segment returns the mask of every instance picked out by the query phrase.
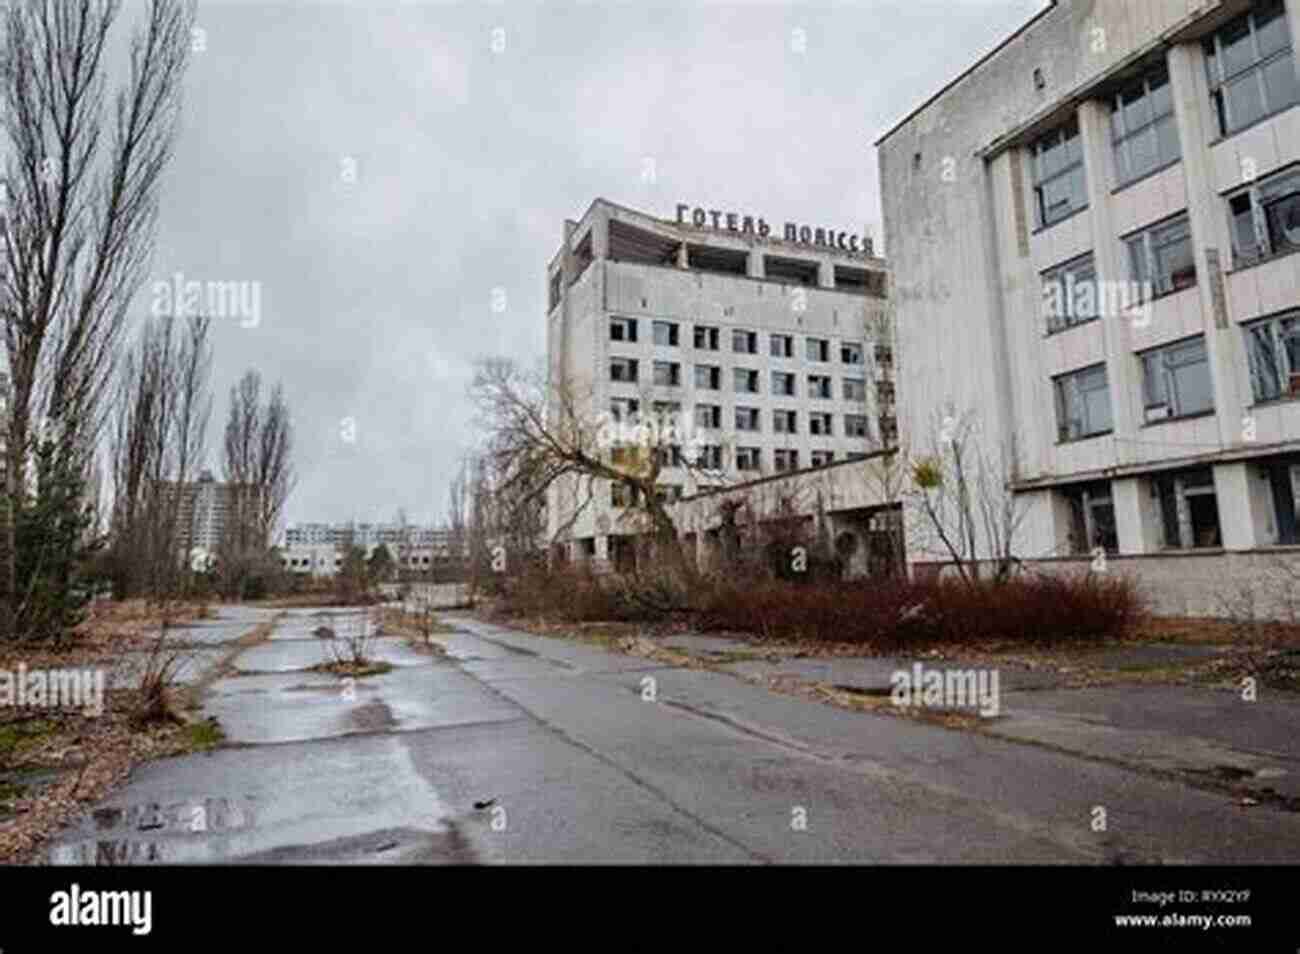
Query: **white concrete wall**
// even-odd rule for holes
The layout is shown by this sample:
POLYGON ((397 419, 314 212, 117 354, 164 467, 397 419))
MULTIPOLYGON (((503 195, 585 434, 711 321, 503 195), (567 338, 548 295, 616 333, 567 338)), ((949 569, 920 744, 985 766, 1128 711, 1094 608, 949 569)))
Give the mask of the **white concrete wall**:
MULTIPOLYGON (((948 407, 975 412, 988 447, 1004 452, 1031 509, 1022 544, 1027 556, 1048 555, 1061 546, 1064 513, 1049 486, 1076 480, 1111 478, 1122 553, 1156 553, 1161 539, 1147 474, 1176 462, 1214 464, 1224 548, 1241 550, 1277 542, 1268 484, 1237 460, 1244 455, 1300 451, 1300 401, 1254 405, 1241 323, 1300 305, 1300 254, 1233 270, 1225 191, 1240 186, 1248 167, 1261 177, 1300 160, 1300 108, 1292 107, 1219 142, 1213 121, 1199 37, 1248 5, 1242 0, 1063 0, 883 138, 879 145, 886 247, 891 262, 899 344, 899 414, 903 442, 920 445, 948 407), (1103 282, 1129 279, 1124 236, 1185 209, 1190 217, 1198 285, 1156 300, 1148 314, 1118 314, 1048 336, 1041 315, 1041 271, 1090 251, 1103 282), (1182 156, 1180 163, 1116 189, 1105 85, 1147 56, 1168 65, 1182 156), (1214 414, 1149 424, 1144 420, 1139 352, 1193 335, 1205 336, 1215 394, 1214 414), (1048 228, 1034 229, 1029 142, 1073 115, 1080 125, 1088 186, 1088 208, 1048 228), (1100 362, 1107 364, 1114 429, 1106 435, 1058 444, 1052 376, 1100 362), (1220 323, 1207 259, 1215 252, 1222 263, 1227 320, 1220 323), (1035 88, 1034 70, 1042 71, 1044 89, 1035 88)), ((1287 0, 1292 36, 1300 36, 1300 0, 1287 0)))

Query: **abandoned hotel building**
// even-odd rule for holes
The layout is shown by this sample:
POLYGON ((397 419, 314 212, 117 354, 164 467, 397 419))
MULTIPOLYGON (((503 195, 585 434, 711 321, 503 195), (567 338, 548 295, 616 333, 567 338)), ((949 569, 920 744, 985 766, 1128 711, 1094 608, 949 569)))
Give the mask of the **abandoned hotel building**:
MULTIPOLYGON (((678 428, 680 439, 667 449, 660 481, 696 557, 704 559, 718 520, 715 494, 722 488, 735 493, 814 475, 816 488, 804 487, 801 498, 819 497, 822 527, 837 538, 852 570, 866 572, 867 537, 880 516, 852 464, 895 440, 892 351, 878 333, 886 321, 886 270, 867 236, 819 227, 769 223, 753 216, 678 205, 672 218, 658 218, 597 198, 579 222, 566 222, 564 243, 548 267, 548 348, 550 374, 593 420, 626 425, 648 415, 678 428)), ((547 507, 552 538, 561 528, 571 557, 609 566, 631 558, 629 542, 638 530, 629 524, 623 485, 574 480, 554 484, 547 507)))

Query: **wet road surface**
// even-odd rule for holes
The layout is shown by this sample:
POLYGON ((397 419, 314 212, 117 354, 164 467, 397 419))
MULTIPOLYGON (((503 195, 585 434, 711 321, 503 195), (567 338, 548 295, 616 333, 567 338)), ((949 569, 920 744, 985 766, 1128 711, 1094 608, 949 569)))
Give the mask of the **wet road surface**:
MULTIPOLYGON (((330 658, 325 642, 312 634, 322 617, 303 609, 285 614, 269 641, 245 650, 234 660, 239 672, 210 686, 204 712, 219 717, 228 741, 217 751, 150 763, 54 844, 48 859, 55 864, 248 863, 354 864, 608 862, 1098 863, 1291 862, 1300 854, 1300 814, 1263 807, 1243 811, 1231 798, 1042 747, 900 719, 852 712, 768 691, 727 673, 684 669, 446 614, 457 632, 438 635, 449 653, 444 659, 419 653, 394 636, 374 640, 375 655, 394 667, 381 675, 347 681, 306 668, 330 658)), ((342 635, 364 624, 361 612, 335 615, 329 624, 342 635)))

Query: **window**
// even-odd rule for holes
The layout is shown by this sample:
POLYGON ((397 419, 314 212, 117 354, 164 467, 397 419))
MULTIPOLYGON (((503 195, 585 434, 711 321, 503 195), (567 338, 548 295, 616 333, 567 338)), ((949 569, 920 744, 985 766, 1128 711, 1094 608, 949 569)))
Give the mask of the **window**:
POLYGON ((793 336, 774 334, 770 336, 770 354, 773 357, 784 358, 793 358, 793 336))
POLYGON ((1300 461, 1294 455, 1271 460, 1260 464, 1270 482, 1277 529, 1276 542, 1281 545, 1300 545, 1300 461))
POLYGON ((1256 262, 1268 257, 1300 249, 1300 168, 1293 168, 1262 180, 1230 197, 1229 201, 1234 259, 1234 265, 1239 266, 1256 262))
POLYGON ((1140 356, 1143 371, 1146 422, 1201 413, 1213 409, 1213 390, 1204 337, 1197 338, 1149 351, 1140 356))
POLYGON ((791 449, 778 449, 774 451, 774 469, 779 472, 784 471, 798 470, 798 451, 791 449))
POLYGON ((637 342, 637 321, 633 319, 616 317, 610 319, 610 325, 609 332, 611 341, 637 342))
POLYGON ((748 407, 737 407, 735 410, 735 426, 737 430, 750 431, 760 431, 760 414, 759 409, 748 407))
POLYGON ((843 395, 845 400, 852 401, 864 401, 866 398, 866 384, 864 379, 856 378, 843 378, 843 395))
POLYGON ((682 407, 679 402, 654 402, 653 407, 656 438, 677 437, 681 417, 682 407))
POLYGON ((695 466, 705 469, 718 470, 722 469, 722 447, 718 445, 701 445, 698 450, 693 462, 695 466))
POLYGON ((671 386, 675 387, 680 385, 680 364, 676 362, 653 361, 653 383, 657 386, 671 386))
POLYGON ((810 465, 813 467, 821 467, 826 466, 833 462, 834 456, 832 451, 818 450, 813 450, 810 456, 810 465))
POLYGON ((661 321, 654 321, 653 328, 654 344, 658 346, 677 347, 679 342, 678 334, 679 328, 677 323, 661 321))
POLYGON ((1090 253, 1042 273, 1043 310, 1048 334, 1055 333, 1099 317, 1098 287, 1093 257, 1090 253))
POLYGON ((757 333, 740 330, 733 330, 732 335, 732 349, 734 353, 757 354, 758 349, 757 342, 757 333))
POLYGON ((612 419, 617 422, 634 422, 639 412, 639 400, 627 398, 612 398, 610 407, 612 419))
POLYGON ((865 415, 844 415, 845 431, 845 436, 865 438, 869 436, 868 419, 865 415))
POLYGON ((761 450, 756 447, 737 447, 735 454, 736 467, 737 471, 761 471, 761 450))
POLYGON ((710 350, 715 351, 719 350, 719 329, 716 327, 696 325, 694 329, 694 348, 702 350, 710 350))
POLYGON ((1079 555, 1090 554, 1099 547, 1108 553, 1117 553, 1119 549, 1114 507, 1109 482, 1099 481, 1076 487, 1066 488, 1062 491, 1070 510, 1071 524, 1068 541, 1070 552, 1079 555))
POLYGON ((759 372, 756 370, 733 368, 734 378, 734 390, 738 393, 759 393, 759 372))
POLYGON ((1046 227, 1060 221, 1087 206, 1086 181, 1080 136, 1076 121, 1072 121, 1043 137, 1031 147, 1036 219, 1038 227, 1046 227))
POLYGON ((864 351, 862 343, 846 343, 841 344, 841 359, 842 363, 847 364, 860 365, 864 363, 864 351))
POLYGON ((1227 136, 1296 103, 1300 96, 1293 59, 1289 25, 1285 16, 1283 0, 1266 0, 1253 10, 1237 18, 1203 41, 1208 81, 1221 136, 1227 136))
POLYGON ((773 412, 773 425, 775 433, 797 433, 797 412, 793 410, 777 410, 773 412))
POLYGON ((685 461, 681 445, 669 445, 662 447, 658 447, 655 452, 661 468, 679 468, 683 466, 685 461))
POLYGON ((1059 441, 1070 441, 1110 432, 1112 426, 1106 366, 1100 364, 1054 378, 1056 398, 1059 441))
POLYGON ((772 392, 774 395, 787 396, 796 396, 796 377, 794 373, 772 371, 772 392))
POLYGON ((1127 240, 1132 277, 1146 296, 1146 288, 1154 297, 1194 286, 1196 282, 1196 269, 1188 216, 1184 213, 1171 221, 1148 229, 1127 240))
POLYGON ((722 409, 720 405, 706 404, 697 404, 694 408, 694 420, 697 427, 704 428, 716 429, 721 427, 721 415, 722 409))
POLYGON ((1167 68, 1161 66, 1116 94, 1111 104, 1111 131, 1115 160, 1117 185, 1125 185, 1180 159, 1180 147, 1167 68))
POLYGON ((721 368, 717 366, 701 365, 695 365, 695 385, 696 389, 720 390, 721 368))
POLYGON ((1152 496, 1156 500, 1159 511, 1163 546, 1170 548, 1221 547, 1219 519, 1212 471, 1207 467, 1159 476, 1151 481, 1152 496))
POLYGON ((829 341, 824 339, 808 338, 806 341, 806 357, 808 361, 824 362, 829 361, 829 341))
POLYGON ((810 397, 818 399, 828 399, 832 398, 832 382, 830 376, 814 375, 808 375, 808 389, 810 397))
POLYGON ((833 431, 832 416, 829 412, 817 412, 809 415, 809 433, 816 436, 832 436, 833 431))
POLYGON ((1254 398, 1256 402, 1300 395, 1300 312, 1292 312, 1285 315, 1252 323, 1244 327, 1254 398))
POLYGON ((638 381, 638 363, 636 359, 622 358, 616 357, 611 359, 610 366, 610 381, 632 383, 638 381))

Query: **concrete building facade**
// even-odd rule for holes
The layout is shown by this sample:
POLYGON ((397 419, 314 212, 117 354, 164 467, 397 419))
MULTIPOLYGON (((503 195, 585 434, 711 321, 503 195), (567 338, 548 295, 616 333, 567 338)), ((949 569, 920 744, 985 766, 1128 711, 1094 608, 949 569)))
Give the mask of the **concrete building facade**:
POLYGON ((159 492, 165 499, 175 500, 175 495, 179 494, 177 518, 183 552, 188 553, 191 563, 200 567, 208 565, 214 557, 230 523, 234 519, 238 502, 237 485, 216 480, 211 471, 204 469, 196 480, 183 483, 167 482, 160 485, 159 492))
MULTIPOLYGON (((839 463, 877 450, 895 437, 891 342, 887 333, 887 272, 866 236, 791 224, 770 225, 760 218, 678 205, 673 219, 659 218, 597 198, 580 220, 565 222, 564 242, 547 269, 549 374, 594 422, 600 422, 616 441, 648 416, 677 429, 683 457, 668 458, 660 480, 669 499, 688 497, 710 489, 839 463)), ((555 482, 548 498, 548 537, 560 536, 575 558, 605 562, 635 529, 628 526, 628 503, 609 481, 555 482)))
POLYGON ((303 523, 291 525, 286 529, 280 555, 282 565, 294 573, 316 576, 332 576, 342 566, 342 548, 348 543, 363 548, 368 560, 379 546, 386 546, 395 564, 409 572, 425 572, 452 557, 451 531, 434 527, 397 524, 344 522, 340 523, 303 523))
MULTIPOLYGON (((898 389, 903 439, 921 439, 940 417, 975 412, 985 446, 995 447, 1027 512, 1020 552, 1029 558, 1130 569, 1149 580, 1159 610, 1216 614, 1223 586, 1258 580, 1265 562, 1294 563, 1300 538, 1300 229, 1300 102, 1295 53, 1300 46, 1300 0, 1058 0, 878 140, 886 248, 891 264, 899 353, 908 370, 898 389)), ((913 561, 942 561, 943 553, 908 552, 913 561)))

